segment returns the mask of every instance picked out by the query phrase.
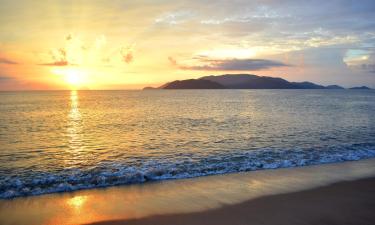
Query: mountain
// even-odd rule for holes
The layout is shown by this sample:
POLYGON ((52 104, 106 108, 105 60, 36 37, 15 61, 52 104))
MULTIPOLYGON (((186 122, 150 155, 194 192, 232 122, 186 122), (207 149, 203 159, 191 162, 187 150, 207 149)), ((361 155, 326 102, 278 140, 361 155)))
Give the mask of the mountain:
POLYGON ((181 80, 183 81, 178 80, 168 83, 160 87, 162 89, 222 89, 226 88, 224 86, 220 84, 209 80, 201 79, 190 79, 188 80, 181 80))
POLYGON ((228 75, 214 76, 207 76, 199 78, 201 80, 209 80, 220 84, 227 88, 232 89, 278 89, 282 88, 287 89, 294 88, 298 87, 283 79, 279 78, 267 77, 263 77, 255 75, 241 74, 235 74, 231 75, 227 74, 228 75))
POLYGON ((143 90, 152 90, 157 88, 146 86, 148 87, 144 87, 143 90))
MULTIPOLYGON (((225 75, 212 76, 214 75, 206 76, 197 79, 179 80, 173 81, 165 84, 159 87, 159 89, 344 89, 343 87, 336 85, 323 86, 310 82, 290 82, 286 80, 281 78, 262 76, 255 75, 249 74, 223 74, 225 75)), ((369 89, 363 86, 364 87, 357 87, 352 89, 369 89)))
POLYGON ((344 89, 346 88, 336 85, 329 85, 324 88, 328 89, 344 89))
POLYGON ((291 82, 295 87, 295 89, 324 89, 327 88, 321 85, 318 85, 311 82, 291 82))
POLYGON ((349 89, 356 90, 370 90, 372 89, 366 86, 362 86, 360 87, 353 87, 349 89))

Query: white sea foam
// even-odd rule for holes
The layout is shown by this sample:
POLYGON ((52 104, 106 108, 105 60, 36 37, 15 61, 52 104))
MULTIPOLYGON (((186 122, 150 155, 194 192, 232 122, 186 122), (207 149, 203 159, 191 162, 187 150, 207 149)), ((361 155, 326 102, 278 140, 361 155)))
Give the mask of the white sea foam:
POLYGON ((357 160, 375 157, 375 149, 352 149, 354 148, 344 149, 340 148, 327 151, 301 150, 293 150, 279 151, 268 149, 247 151, 235 154, 223 154, 205 158, 194 162, 185 160, 166 163, 162 162, 151 161, 141 167, 129 166, 118 164, 102 164, 100 168, 96 168, 87 171, 75 170, 66 170, 56 174, 40 173, 37 177, 25 178, 3 178, 0 182, 0 199, 12 198, 22 196, 36 195, 59 192, 65 192, 86 189, 147 182, 161 180, 189 178, 203 176, 255 170, 285 168, 357 160))

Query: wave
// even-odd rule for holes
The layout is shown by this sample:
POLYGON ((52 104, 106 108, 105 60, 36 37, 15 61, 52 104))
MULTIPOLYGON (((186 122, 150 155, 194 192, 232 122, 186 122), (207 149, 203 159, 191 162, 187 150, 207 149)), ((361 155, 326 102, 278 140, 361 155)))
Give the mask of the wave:
POLYGON ((29 176, 19 177, 21 176, 3 177, 0 181, 0 198, 5 199, 24 196, 38 195, 50 193, 74 191, 77 190, 147 182, 152 181, 188 178, 211 175, 267 169, 285 168, 357 160, 375 157, 375 149, 374 145, 358 144, 327 150, 305 149, 283 150, 265 149, 241 151, 241 152, 231 151, 199 159, 189 158, 172 162, 164 160, 156 160, 147 162, 141 165, 129 165, 118 163, 102 163, 93 168, 84 170, 76 169, 68 169, 54 173, 40 172, 29 176))

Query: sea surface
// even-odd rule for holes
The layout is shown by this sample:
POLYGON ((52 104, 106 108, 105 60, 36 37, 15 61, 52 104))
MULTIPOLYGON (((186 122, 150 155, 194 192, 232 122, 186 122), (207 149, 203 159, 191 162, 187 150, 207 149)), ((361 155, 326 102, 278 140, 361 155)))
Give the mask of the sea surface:
POLYGON ((364 159, 375 157, 375 91, 361 90, 148 90, 146 91, 44 91, 22 92, 0 92, 0 198, 8 198, 74 190, 170 179, 176 179, 237 172, 302 166, 364 159))

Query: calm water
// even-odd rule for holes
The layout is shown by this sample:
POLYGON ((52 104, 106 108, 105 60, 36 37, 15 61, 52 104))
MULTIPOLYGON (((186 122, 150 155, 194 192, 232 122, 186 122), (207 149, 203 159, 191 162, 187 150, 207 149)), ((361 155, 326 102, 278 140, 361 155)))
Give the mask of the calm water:
POLYGON ((33 92, 0 92, 0 198, 6 198, 47 193, 142 182, 153 180, 184 178, 215 174, 273 168, 290 167, 361 159, 375 157, 375 91, 332 90, 181 90, 153 90, 149 91, 77 91, 33 92))

